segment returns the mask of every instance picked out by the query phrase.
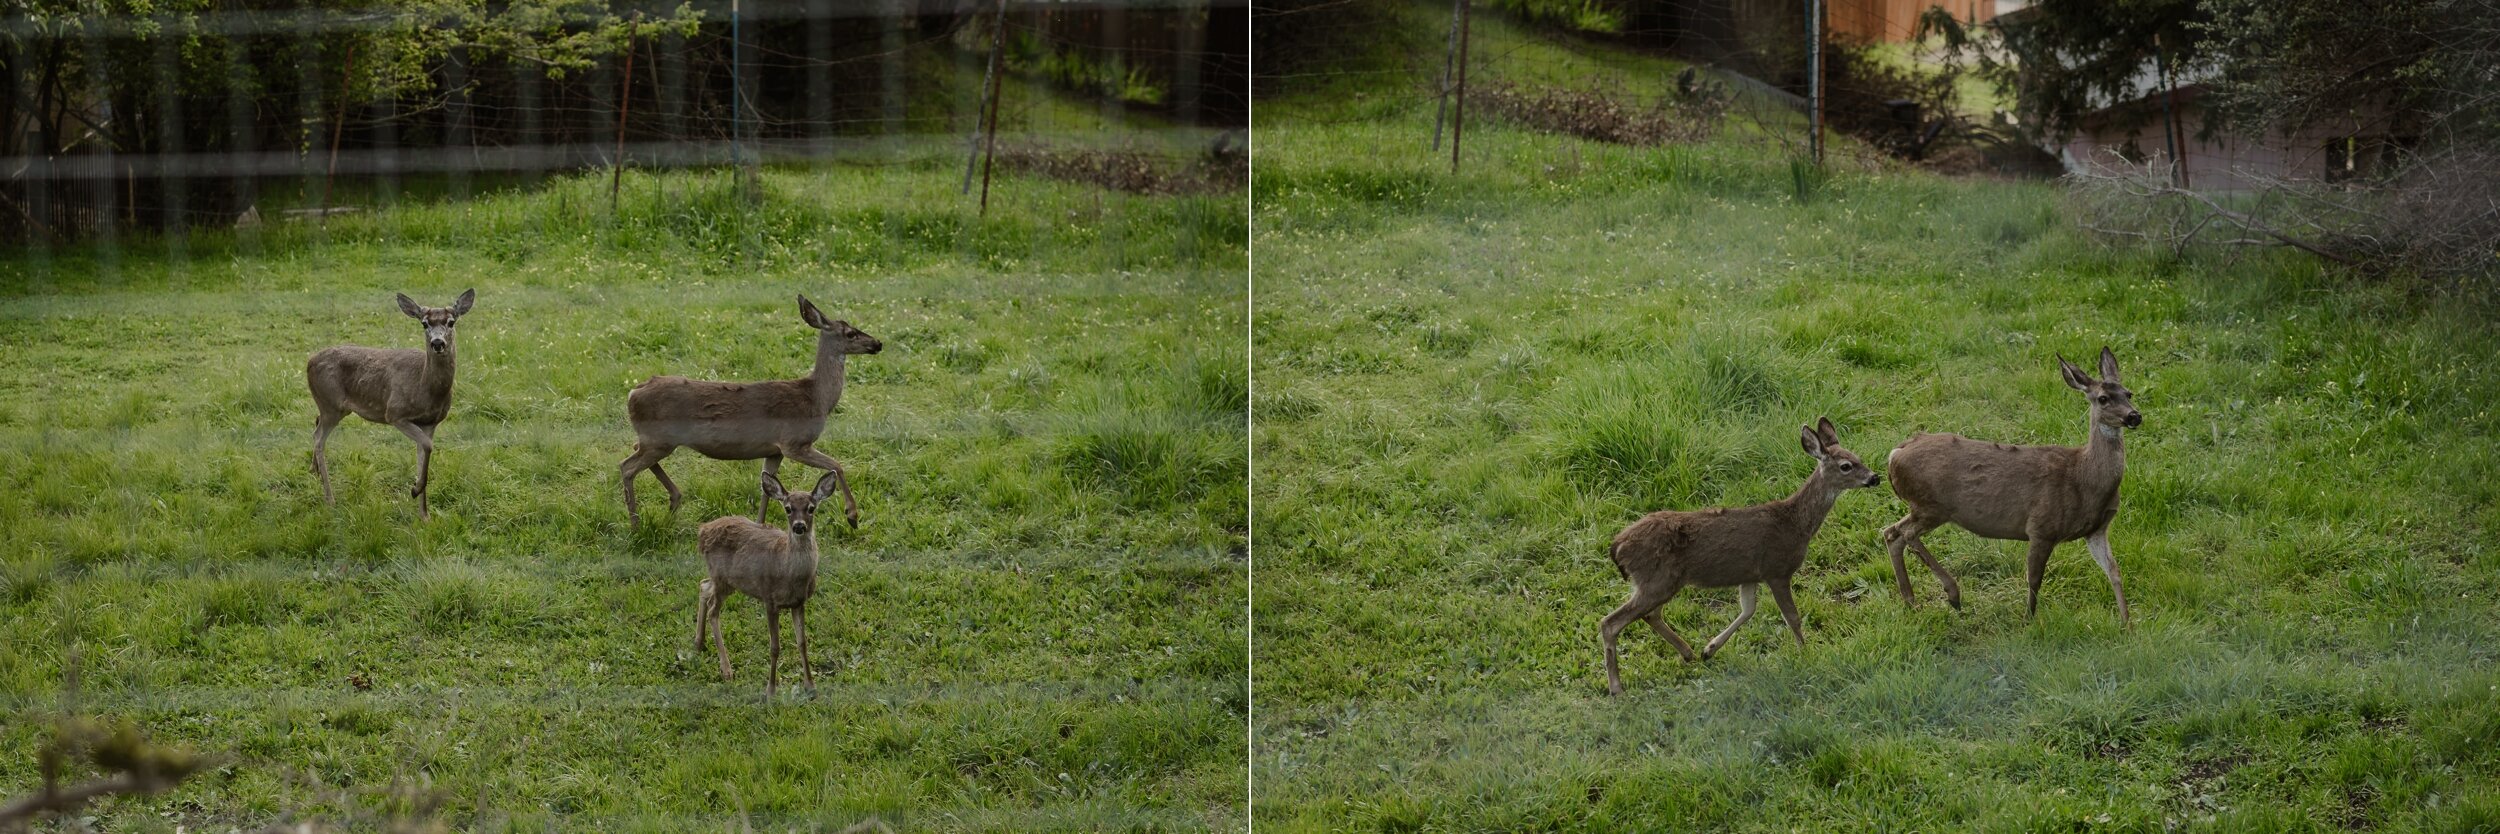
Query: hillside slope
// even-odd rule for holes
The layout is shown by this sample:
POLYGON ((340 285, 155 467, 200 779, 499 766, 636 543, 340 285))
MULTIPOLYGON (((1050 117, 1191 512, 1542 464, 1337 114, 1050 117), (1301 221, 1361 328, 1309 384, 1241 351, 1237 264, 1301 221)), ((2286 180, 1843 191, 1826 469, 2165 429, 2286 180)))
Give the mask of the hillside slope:
MULTIPOLYGON (((1424 98, 1316 119, 1353 95, 1340 86, 1325 101, 1260 102, 1255 193, 1256 818, 1270 831, 1968 830, 2469 831, 2499 826, 2500 550, 2494 548, 2499 383, 2489 302, 2334 275, 2301 258, 2248 253, 2179 259, 2100 247, 2065 225, 2053 187, 1869 170, 1801 177, 1779 143, 1728 131, 1709 144, 1642 150, 1472 123, 1461 173, 1426 148, 1433 112, 1424 98), (1916 429, 2022 443, 2082 443, 2084 404, 2056 378, 2054 356, 2080 357, 2113 346, 2147 423, 2129 436, 2127 481, 2112 537, 2137 622, 2121 630, 2105 583, 2077 543, 2056 552, 2035 621, 2024 617, 2021 545, 1945 530, 1927 540, 1964 585, 1965 610, 1947 610, 1932 576, 1911 563, 1918 604, 1902 605, 1876 533, 1904 510, 1886 488, 1842 496, 1798 580, 1808 646, 1796 648, 1769 607, 1712 662, 1687 665, 1637 625, 1624 636, 1626 696, 1605 697, 1596 623, 1628 594, 1604 552, 1614 531, 1652 509, 1747 504, 1789 495, 1812 467, 1796 445, 1797 426, 1830 415, 1844 444, 1873 461, 1916 429)), ((1705 639, 1735 615, 1733 590, 1687 590, 1662 612, 1688 639, 1705 639)), ((1481 16, 1478 37, 1539 38, 1481 16)))

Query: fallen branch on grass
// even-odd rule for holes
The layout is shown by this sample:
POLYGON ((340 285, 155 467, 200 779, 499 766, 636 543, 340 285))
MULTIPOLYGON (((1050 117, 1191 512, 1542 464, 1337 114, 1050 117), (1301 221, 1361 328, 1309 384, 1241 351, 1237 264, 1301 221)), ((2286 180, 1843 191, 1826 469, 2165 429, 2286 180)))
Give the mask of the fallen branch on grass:
POLYGON ((0 832, 22 831, 38 819, 75 813, 98 799, 123 795, 153 795, 170 789, 203 768, 208 760, 183 749, 149 743, 128 724, 110 725, 86 719, 65 720, 38 754, 42 786, 37 793, 0 806, 0 832), (112 775, 77 784, 62 785, 65 766, 81 760, 89 766, 112 775))
POLYGON ((2211 195, 2175 184, 2173 161, 2158 157, 2138 163, 2113 156, 2087 161, 2083 167, 2067 175, 2080 226, 2102 236, 2131 238, 2170 249, 2175 257, 2197 242, 2231 246, 2288 246, 2343 265, 2361 265, 2344 247, 2369 239, 2358 231, 2325 225, 2331 220, 2316 212, 2296 214, 2299 229, 2266 220, 2253 212, 2228 207, 2211 195), (2243 235, 2222 240, 2203 237, 2217 222, 2237 229, 2243 235))

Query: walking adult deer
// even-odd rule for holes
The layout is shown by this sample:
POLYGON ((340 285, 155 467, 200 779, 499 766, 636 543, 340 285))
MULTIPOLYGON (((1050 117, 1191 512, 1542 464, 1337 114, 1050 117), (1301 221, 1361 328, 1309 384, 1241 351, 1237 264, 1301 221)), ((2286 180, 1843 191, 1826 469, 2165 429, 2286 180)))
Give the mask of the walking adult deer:
POLYGON ((2100 355, 2097 380, 2059 355, 2059 369, 2066 384, 2085 395, 2091 437, 2083 447, 2018 446, 1979 441, 1952 434, 1915 434, 1890 453, 1887 463, 1896 494, 1909 504, 1909 514, 1883 531, 1900 595, 1907 605, 1913 598, 1903 550, 1913 551, 1940 580, 1949 605, 1960 608, 1959 584, 1922 542, 1923 534, 1944 524, 1956 524, 1983 538, 2028 541, 2029 614, 2036 616, 2038 595, 2048 558, 2058 543, 2082 538, 2110 584, 2123 625, 2131 623, 2119 573, 2107 540, 2107 529, 2117 510, 2124 461, 2122 430, 2141 426, 2142 418, 2121 378, 2114 354, 2105 346, 2100 355))
POLYGON ((785 532, 738 516, 716 518, 699 527, 698 548, 707 568, 707 577, 699 583, 697 652, 709 635, 717 647, 723 680, 731 679, 731 668, 720 621, 721 608, 729 593, 743 593, 764 605, 770 637, 768 696, 777 693, 780 643, 779 616, 785 608, 793 613, 795 636, 808 691, 814 692, 813 665, 809 665, 803 607, 816 591, 819 556, 811 528, 817 504, 827 498, 837 476, 823 475, 812 492, 789 494, 774 474, 761 475, 763 499, 783 503, 788 528, 785 532))
MULTIPOLYGON (((858 509, 840 464, 813 447, 844 391, 847 355, 880 353, 883 343, 843 321, 826 318, 805 296, 798 297, 802 321, 819 331, 814 368, 806 378, 745 383, 706 381, 674 376, 653 376, 627 395, 628 417, 637 436, 637 450, 619 465, 629 523, 640 523, 633 479, 648 468, 669 494, 671 513, 679 508, 683 495, 659 463, 680 446, 719 460, 763 459, 763 475, 775 478, 784 456, 827 471, 843 495, 847 523, 857 528, 858 509)), ((763 522, 770 500, 759 503, 757 522, 763 522)))
POLYGON ((1600 621, 1609 695, 1622 693, 1618 664, 1618 636, 1634 619, 1643 620, 1688 662, 1696 660, 1691 648, 1663 619, 1658 610, 1685 586, 1714 587, 1738 586, 1740 611, 1735 620, 1710 640, 1699 655, 1704 661, 1716 653, 1755 613, 1758 586, 1767 585, 1799 647, 1804 645, 1800 618, 1792 598, 1792 578, 1802 565, 1809 545, 1840 495, 1848 489, 1877 486, 1884 480, 1838 442, 1833 424, 1825 417, 1815 427, 1802 427, 1801 446, 1818 465, 1796 493, 1785 499, 1742 508, 1654 512, 1616 534, 1609 554, 1621 575, 1635 586, 1631 598, 1600 621))
POLYGON ((401 311, 422 324, 427 344, 425 349, 383 349, 346 345, 321 349, 307 360, 307 381, 317 409, 312 467, 321 481, 326 504, 334 502, 326 461, 326 437, 347 413, 399 429, 417 445, 420 453, 419 473, 410 493, 420 501, 421 519, 430 517, 427 489, 434 430, 448 414, 455 369, 454 325, 474 303, 474 289, 463 292, 450 307, 421 307, 403 293, 395 297, 401 311))

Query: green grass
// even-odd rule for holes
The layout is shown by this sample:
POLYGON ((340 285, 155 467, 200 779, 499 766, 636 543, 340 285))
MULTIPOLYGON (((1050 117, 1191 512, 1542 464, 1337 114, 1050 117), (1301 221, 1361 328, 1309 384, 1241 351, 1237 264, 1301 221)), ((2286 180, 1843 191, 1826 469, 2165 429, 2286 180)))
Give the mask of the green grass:
MULTIPOLYGON (((1463 174, 1422 148, 1428 106, 1338 124, 1297 121, 1297 104, 1261 101, 1255 203, 1256 815, 1262 831, 1934 831, 2490 831, 2500 826, 2500 567, 2494 309, 2489 302, 2334 275, 2298 257, 2248 252, 2173 257, 2104 248, 2076 235, 2058 215, 2053 186, 1939 179, 1918 173, 1834 171, 1805 195, 1778 147, 1742 140, 1644 151, 1471 125, 1463 174), (1811 466, 1794 444, 1798 426, 1829 414, 1846 446, 1873 460, 1920 428, 2020 443, 2081 443, 2084 406, 2055 376, 2053 354, 2082 357, 2113 346, 2143 412, 2112 537, 2137 623, 2121 630, 2105 583, 2077 544, 2052 558, 2037 621, 2024 618, 2021 545, 1941 531, 1927 540, 1964 583, 1966 611, 1948 611, 1933 578, 1912 562, 1919 605, 1900 604, 1877 535, 1903 508, 1882 488, 1843 496, 1797 579, 1809 644, 1800 651, 1768 612, 1709 664, 1685 665, 1643 628, 1626 632, 1624 698, 1605 698, 1596 625, 1629 591, 1603 555, 1610 535, 1648 510, 1756 503, 1792 493, 1811 466)), ((1663 614, 1688 639, 1705 639, 1734 615, 1732 590, 1687 590, 1663 614)))
POLYGON ((0 258, 0 623, 0 796, 31 792, 48 717, 71 711, 126 716, 153 735, 228 758, 226 766, 165 796, 105 805, 99 824, 116 831, 201 830, 341 810, 335 790, 427 784, 462 829, 686 831, 734 824, 829 831, 874 814, 906 830, 1198 830, 1239 826, 1244 786, 1244 224, 1239 197, 1133 198, 1039 179, 1002 178, 986 220, 954 190, 960 170, 948 154, 899 165, 767 171, 762 205, 743 208, 724 173, 627 174, 621 211, 608 215, 604 174, 557 180, 542 188, 335 220, 0 258), (884 340, 883 354, 854 358, 846 397, 819 446, 848 467, 864 526, 822 529, 823 570, 811 620, 820 696, 765 701, 761 609, 737 598, 724 617, 739 678, 724 684, 692 647, 697 524, 755 507, 754 464, 671 458, 689 505, 672 517, 655 482, 641 482, 645 526, 627 529, 615 469, 632 447, 622 397, 650 374, 758 380, 806 373, 815 334, 797 320, 795 293, 884 340), (433 469, 433 521, 416 520, 413 447, 392 429, 352 419, 330 438, 338 505, 326 508, 306 464, 312 411, 301 374, 308 353, 336 342, 413 348, 420 334, 391 304, 395 290, 438 305, 472 285, 480 297, 459 328, 460 375, 433 469))

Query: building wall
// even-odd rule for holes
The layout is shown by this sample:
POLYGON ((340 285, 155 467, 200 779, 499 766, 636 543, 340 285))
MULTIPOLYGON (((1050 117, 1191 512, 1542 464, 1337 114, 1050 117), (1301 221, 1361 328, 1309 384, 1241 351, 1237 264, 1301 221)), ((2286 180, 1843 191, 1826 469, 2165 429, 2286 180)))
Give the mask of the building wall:
MULTIPOLYGON (((2215 137, 2202 140, 2195 135, 2204 116, 2194 104, 2180 106, 2178 119, 2184 135, 2183 165, 2187 186, 2203 191, 2239 191, 2260 188, 2269 180, 2289 179, 2315 181, 2328 178, 2329 145, 2353 134, 2353 126, 2316 127, 2290 134, 2276 134, 2257 139, 2215 137)), ((2148 156, 2167 155, 2162 121, 2156 117, 2140 125, 2124 126, 2106 123, 2079 134, 2055 149, 2068 170, 2077 170, 2093 160, 2107 161, 2112 153, 2131 148, 2148 156)))
POLYGON ((1983 22, 1994 18, 1998 11, 1998 0, 1826 0, 1827 21, 1834 32, 1872 41, 1899 42, 1910 40, 1914 33, 1918 18, 1930 8, 1940 6, 1965 23, 1983 22))

